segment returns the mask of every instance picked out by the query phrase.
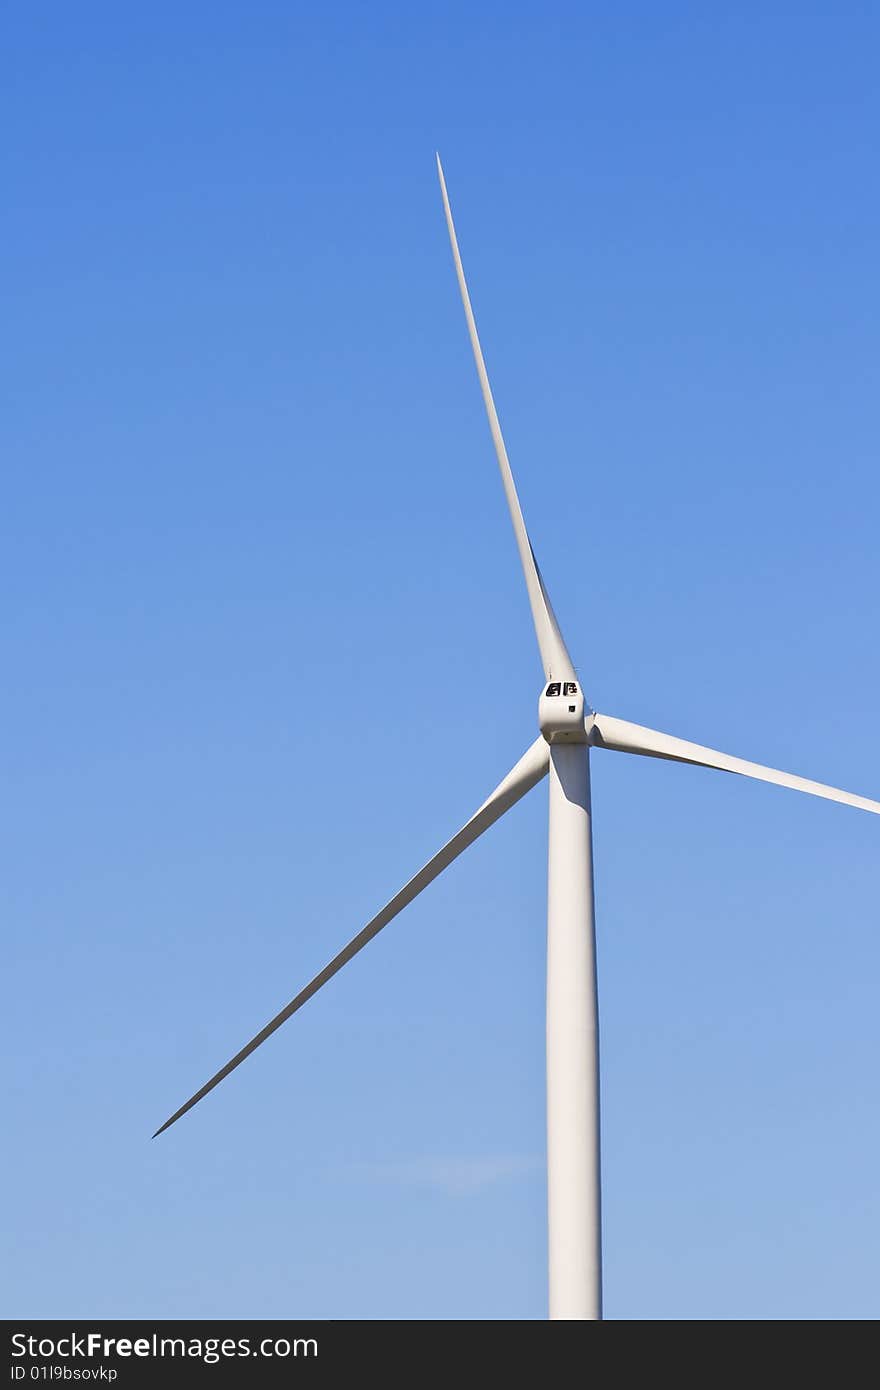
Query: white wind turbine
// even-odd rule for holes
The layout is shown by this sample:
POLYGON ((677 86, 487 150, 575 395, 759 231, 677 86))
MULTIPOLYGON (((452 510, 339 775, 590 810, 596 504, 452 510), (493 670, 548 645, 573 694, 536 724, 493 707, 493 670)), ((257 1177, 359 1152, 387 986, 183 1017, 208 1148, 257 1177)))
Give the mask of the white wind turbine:
POLYGON ((315 994, 437 876, 549 772, 549 832, 546 1027, 549 1266, 549 1312, 552 1319, 588 1320, 602 1317, 601 1266, 599 1064, 589 756, 592 747, 661 758, 740 774, 880 814, 879 802, 721 753, 617 718, 594 713, 588 706, 559 628, 525 526, 483 358, 462 265, 440 157, 436 159, 450 241, 473 352, 525 580, 544 673, 544 683, 538 703, 540 735, 474 815, 280 1012, 155 1132, 162 1133, 206 1095, 315 994))

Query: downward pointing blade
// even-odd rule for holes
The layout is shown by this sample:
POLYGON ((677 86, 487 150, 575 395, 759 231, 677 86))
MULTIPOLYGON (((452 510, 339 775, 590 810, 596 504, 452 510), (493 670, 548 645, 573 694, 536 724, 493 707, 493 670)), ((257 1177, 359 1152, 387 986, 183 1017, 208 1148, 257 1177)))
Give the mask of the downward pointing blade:
POLYGON ((547 774, 549 761, 548 745, 540 736, 469 821, 452 838, 319 973, 228 1062, 154 1133, 154 1138, 170 1127, 224 1079, 296 1012, 386 925, 473 842, 547 774))
POLYGON ((574 670, 542 579, 526 529, 487 373, 465 278, 443 171, 438 153, 437 165, 449 236, 462 300, 482 393, 524 574, 539 648, 546 678, 574 679, 574 670))
POLYGON ((632 723, 605 715, 596 715, 586 722, 591 741, 595 746, 717 769, 778 785, 875 813, 880 815, 880 802, 792 774, 751 762, 632 723))

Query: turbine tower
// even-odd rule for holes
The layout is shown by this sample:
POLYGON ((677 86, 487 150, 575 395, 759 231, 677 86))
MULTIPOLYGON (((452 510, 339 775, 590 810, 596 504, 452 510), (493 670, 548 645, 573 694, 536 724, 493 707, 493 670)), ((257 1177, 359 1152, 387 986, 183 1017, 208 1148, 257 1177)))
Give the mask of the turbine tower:
POLYGON ((549 830, 546 1017, 549 1312, 551 1319, 594 1320, 602 1317, 599 1053, 590 788, 590 751, 597 748, 672 760, 739 774, 880 814, 880 802, 747 761, 613 717, 597 714, 588 707, 557 621, 527 533, 487 373, 463 269, 443 171, 438 154, 437 168, 454 263, 476 367, 528 594, 544 677, 538 704, 539 736, 472 817, 309 983, 155 1132, 161 1134, 193 1107, 295 1013, 452 862, 544 777, 549 775, 549 830))

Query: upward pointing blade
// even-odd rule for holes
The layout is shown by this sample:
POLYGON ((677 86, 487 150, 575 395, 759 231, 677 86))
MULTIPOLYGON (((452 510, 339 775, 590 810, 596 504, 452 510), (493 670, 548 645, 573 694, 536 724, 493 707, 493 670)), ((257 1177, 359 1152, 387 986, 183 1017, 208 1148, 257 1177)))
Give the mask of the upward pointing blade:
POLYGON ((526 529, 491 390, 466 283, 441 162, 438 153, 437 165, 450 241, 471 343, 491 432, 527 587, 534 625, 546 679, 574 679, 574 670, 542 579, 526 529))

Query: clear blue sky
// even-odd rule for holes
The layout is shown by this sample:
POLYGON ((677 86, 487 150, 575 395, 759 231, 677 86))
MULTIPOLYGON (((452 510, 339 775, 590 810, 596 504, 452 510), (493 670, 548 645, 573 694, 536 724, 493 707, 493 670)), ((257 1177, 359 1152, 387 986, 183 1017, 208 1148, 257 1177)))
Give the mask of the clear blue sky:
MULTIPOLYGON (((172 1132, 151 1143, 151 1131, 327 960, 469 814, 535 736, 540 668, 452 270, 432 157, 442 151, 484 345, 531 535, 588 696, 596 708, 869 795, 880 795, 878 599, 878 13, 872 4, 290 5, 11 5, 4 20, 2 629, 3 864, 6 1316, 542 1317, 546 1306, 543 1050, 546 788, 533 792, 292 1022, 172 1132)), ((836 805, 705 771, 599 753, 593 758, 603 1058, 606 1303, 610 1318, 877 1317, 880 820, 836 805)))

